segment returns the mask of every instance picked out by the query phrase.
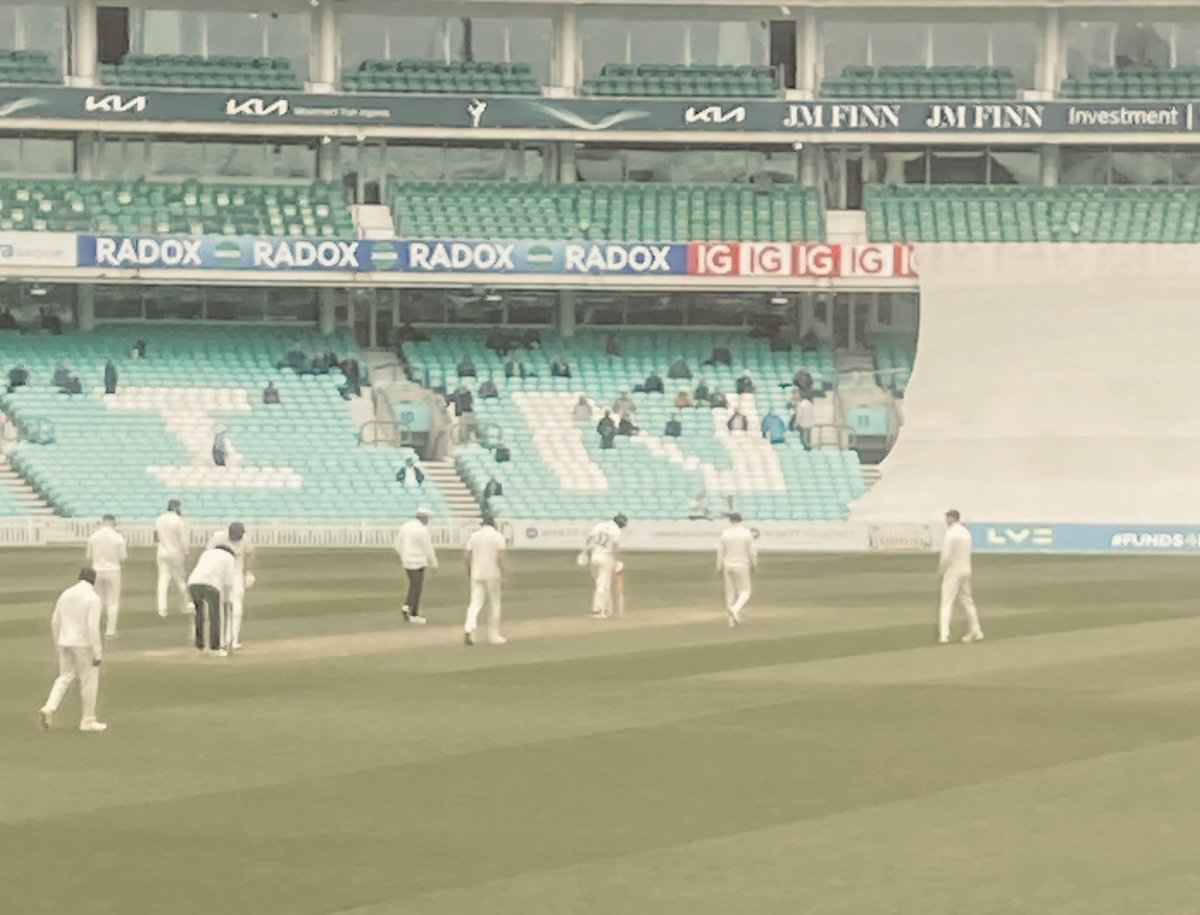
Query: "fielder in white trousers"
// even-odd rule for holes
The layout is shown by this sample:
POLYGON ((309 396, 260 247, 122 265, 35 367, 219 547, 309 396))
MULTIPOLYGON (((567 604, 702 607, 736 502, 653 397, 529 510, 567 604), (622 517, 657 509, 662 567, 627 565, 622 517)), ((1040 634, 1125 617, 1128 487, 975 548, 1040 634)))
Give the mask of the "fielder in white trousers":
POLYGON ((82 710, 81 728, 86 729, 96 721, 100 668, 95 664, 96 658, 91 648, 77 647, 58 647, 58 673, 42 711, 51 715, 56 712, 70 687, 77 679, 80 685, 82 710))
POLYGON ((157 582, 157 606, 159 615, 163 617, 168 616, 170 591, 174 589, 178 594, 184 614, 192 609, 191 599, 186 584, 187 577, 184 556, 171 556, 159 556, 157 560, 158 575, 157 582))
POLYGON ((590 566, 594 587, 592 614, 598 616, 611 616, 613 608, 613 582, 615 571, 615 560, 611 553, 603 552, 597 552, 592 555, 590 566))
POLYGON ((81 569, 79 580, 59 596, 51 617, 51 629, 58 661, 58 673, 45 703, 39 711, 40 725, 46 730, 52 726, 54 717, 72 683, 79 682, 82 702, 81 731, 104 731, 107 726, 96 719, 100 667, 103 653, 100 631, 101 601, 95 587, 97 576, 92 567, 81 569))
POLYGON ((741 612, 748 602, 751 596, 751 581, 750 566, 745 563, 726 563, 723 570, 725 597, 725 603, 732 620, 739 621, 741 612))
POLYGON ((502 641, 500 628, 502 597, 502 582, 500 578, 483 580, 472 580, 464 630, 468 634, 472 634, 477 630, 479 618, 486 602, 489 610, 487 627, 489 642, 498 643, 502 641))
POLYGON ((121 580, 121 570, 113 571, 97 572, 95 588, 97 593, 100 598, 106 623, 106 635, 111 636, 116 635, 120 608, 121 580))
POLYGON ((961 522, 958 510, 951 510, 946 513, 947 529, 939 561, 939 571, 942 575, 939 615, 939 643, 949 642, 951 619, 956 605, 961 606, 967 618, 968 630, 962 641, 973 642, 983 640, 983 634, 972 592, 972 534, 961 522))

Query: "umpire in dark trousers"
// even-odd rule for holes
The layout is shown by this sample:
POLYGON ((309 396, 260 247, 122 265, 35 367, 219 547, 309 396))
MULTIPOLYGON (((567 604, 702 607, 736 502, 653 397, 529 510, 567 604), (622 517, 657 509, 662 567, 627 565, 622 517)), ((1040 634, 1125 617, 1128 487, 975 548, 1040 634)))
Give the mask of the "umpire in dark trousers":
POLYGON ((426 571, 438 569, 438 562, 428 525, 432 514, 428 508, 419 508, 414 519, 401 526, 394 548, 400 558, 408 579, 408 592, 402 612, 406 621, 415 624, 424 624, 427 620, 419 613, 426 571))
POLYGON ((219 545, 203 551, 188 580, 189 593, 195 612, 195 645, 198 650, 205 650, 204 632, 205 620, 207 614, 210 652, 224 656, 228 653, 222 640, 223 630, 222 619, 224 605, 231 599, 236 571, 236 561, 234 552, 229 546, 219 545))

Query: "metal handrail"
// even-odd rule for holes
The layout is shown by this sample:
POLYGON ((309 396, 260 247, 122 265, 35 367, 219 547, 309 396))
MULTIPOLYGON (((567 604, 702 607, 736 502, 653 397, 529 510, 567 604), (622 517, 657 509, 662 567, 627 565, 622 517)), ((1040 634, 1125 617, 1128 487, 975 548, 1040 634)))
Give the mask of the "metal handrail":
POLYGON ((363 423, 360 427, 358 435, 359 445, 391 444, 399 448, 411 445, 413 438, 411 429, 404 423, 397 421, 372 420, 363 423), (391 435, 380 435, 380 430, 386 430, 391 435))

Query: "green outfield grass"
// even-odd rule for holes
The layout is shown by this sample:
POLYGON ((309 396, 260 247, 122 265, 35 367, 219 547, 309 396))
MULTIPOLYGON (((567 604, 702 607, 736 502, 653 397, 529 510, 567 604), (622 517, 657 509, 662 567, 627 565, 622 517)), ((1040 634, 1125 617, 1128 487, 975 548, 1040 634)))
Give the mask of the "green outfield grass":
POLYGON ((52 597, 76 575, 78 551, 0 552, 0 912, 13 915, 484 915, 844 913, 848 915, 1154 915, 1200 911, 1200 568, 1190 559, 979 558, 975 589, 989 639, 980 645, 933 647, 935 584, 930 557, 767 557, 742 629, 726 628, 709 556, 628 556, 627 620, 587 620, 589 581, 566 554, 518 554, 506 605, 508 646, 461 646, 464 577, 453 555, 428 586, 428 627, 404 629, 397 618, 399 570, 385 552, 264 552, 248 603, 244 653, 228 660, 197 657, 186 648, 184 617, 162 621, 152 612, 152 557, 138 551, 128 566, 121 639, 109 645, 100 691, 107 734, 78 734, 78 695, 73 693, 48 734, 34 720, 55 673, 47 623, 52 597))

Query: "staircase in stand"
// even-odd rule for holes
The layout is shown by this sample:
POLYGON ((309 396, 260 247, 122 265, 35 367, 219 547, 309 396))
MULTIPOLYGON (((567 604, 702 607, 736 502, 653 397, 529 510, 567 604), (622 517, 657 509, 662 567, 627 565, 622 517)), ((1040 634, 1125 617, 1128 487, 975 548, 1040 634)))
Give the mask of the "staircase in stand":
POLYGON ((481 507, 458 473, 453 461, 429 461, 423 460, 420 465, 430 482, 436 486, 450 507, 451 517, 477 522, 481 521, 481 507))
POLYGON ((6 489, 12 494, 14 501, 24 506, 28 514, 34 516, 53 516, 54 512, 50 505, 30 487, 8 463, 7 455, 0 451, 0 488, 6 489))

